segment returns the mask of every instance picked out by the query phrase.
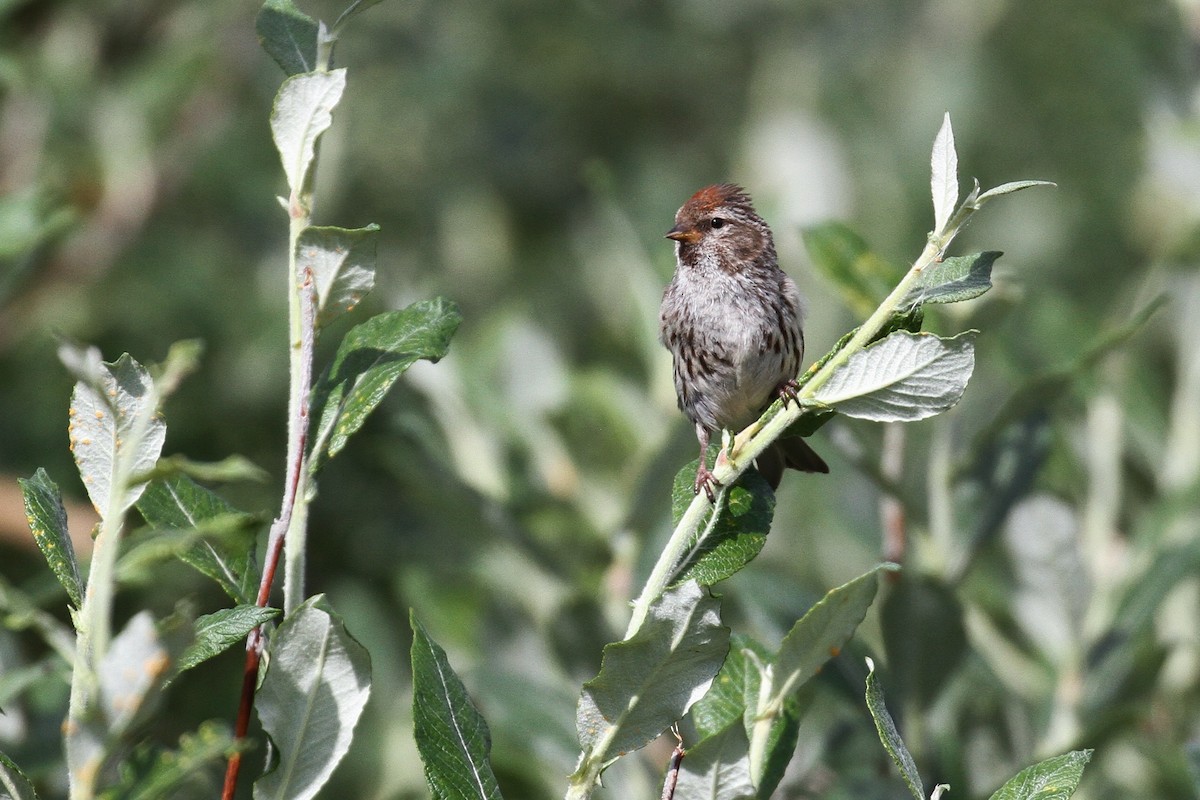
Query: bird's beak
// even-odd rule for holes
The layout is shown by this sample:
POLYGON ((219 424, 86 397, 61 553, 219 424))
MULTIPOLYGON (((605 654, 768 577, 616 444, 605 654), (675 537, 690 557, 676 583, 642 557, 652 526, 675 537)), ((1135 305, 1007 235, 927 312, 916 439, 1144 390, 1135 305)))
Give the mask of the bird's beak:
POLYGON ((694 228, 686 228, 680 225, 677 225, 666 233, 665 237, 680 242, 688 244, 693 244, 699 240, 700 236, 700 232, 694 228))

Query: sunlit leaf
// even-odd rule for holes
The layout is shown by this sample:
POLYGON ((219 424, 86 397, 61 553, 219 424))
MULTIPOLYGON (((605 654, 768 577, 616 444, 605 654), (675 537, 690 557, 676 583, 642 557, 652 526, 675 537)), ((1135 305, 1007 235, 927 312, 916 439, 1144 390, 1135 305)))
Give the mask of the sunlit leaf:
POLYGON ((894 565, 884 564, 839 587, 831 590, 798 621, 784 638, 775 660, 775 697, 779 701, 800 687, 818 672, 822 665, 837 654, 858 627, 874 599, 878 584, 877 574, 882 570, 895 569, 894 565))
POLYGON ((931 186, 935 219, 935 232, 943 231, 954 210, 959 196, 958 177, 958 161, 949 113, 946 113, 941 127, 934 140, 931 159, 931 186))
POLYGON ((751 800, 757 796, 751 776, 747 734, 739 719, 688 750, 681 765, 674 797, 689 800, 751 800))
POLYGON ((576 718, 580 742, 585 752, 601 751, 608 758, 642 747, 685 714, 689 707, 706 692, 728 651, 729 631, 719 620, 719 601, 693 581, 668 590, 651 606, 646 620, 631 639, 605 646, 600 674, 583 685, 576 718))
POLYGON ((144 484, 127 485, 132 477, 149 471, 158 459, 165 439, 166 425, 156 410, 157 394, 153 389, 149 372, 126 354, 113 363, 97 363, 91 358, 77 360, 85 365, 84 379, 76 383, 71 402, 69 430, 72 450, 89 498, 102 518, 111 512, 120 513, 134 503, 144 490, 144 484), (114 492, 122 493, 114 505, 110 496, 114 492))
POLYGON ((977 208, 981 206, 986 202, 996 197, 1016 192, 1028 188, 1038 186, 1057 187, 1056 183, 1040 180, 1025 180, 1006 183, 985 192, 978 196, 975 201, 975 207, 977 208))
POLYGON ((1066 800, 1073 794, 1081 779, 1084 768, 1090 760, 1093 750, 1081 750, 1047 759, 1023 770, 1007 782, 991 796, 990 800, 1066 800))
POLYGON ((37 800, 38 796, 33 786, 16 764, 4 754, 0 752, 0 790, 0 797, 5 797, 9 800, 37 800))
POLYGON ((332 111, 337 105, 345 88, 346 72, 345 68, 324 72, 309 72, 295 75, 285 80, 276 97, 270 121, 273 138, 280 156, 290 190, 298 194, 304 185, 308 171, 315 156, 316 143, 321 134, 332 125, 332 111))
POLYGON ((414 635, 411 653, 413 676, 413 719, 415 739, 425 767, 425 775, 431 791, 437 800, 491 800, 502 797, 490 763, 491 740, 487 724, 474 705, 461 681, 453 670, 444 650, 434 642, 414 615, 410 613, 410 622, 414 635))
POLYGON ((68 529, 66 512, 59 489, 43 468, 39 468, 30 479, 17 479, 22 492, 27 520, 36 543, 46 559, 53 573, 66 590, 71 603, 77 608, 81 606, 83 594, 83 583, 68 529))
POLYGON ((254 706, 280 757, 275 769, 254 782, 255 800, 308 800, 318 793, 349 748, 353 732, 370 692, 370 660, 366 650, 346 630, 340 618, 332 610, 322 594, 307 601, 284 619, 271 638, 269 664, 254 706))
POLYGON ((944 411, 955 404, 962 395, 974 367, 974 332, 967 332, 951 338, 897 331, 883 340, 856 353, 815 392, 815 400, 848 416, 884 422, 920 420, 944 411))
POLYGON ((296 246, 297 268, 301 275, 307 270, 312 271, 317 297, 317 319, 319 325, 325 325, 343 313, 351 310, 374 288, 376 253, 379 226, 372 225, 365 228, 353 230, 334 227, 308 227, 301 233, 296 246))

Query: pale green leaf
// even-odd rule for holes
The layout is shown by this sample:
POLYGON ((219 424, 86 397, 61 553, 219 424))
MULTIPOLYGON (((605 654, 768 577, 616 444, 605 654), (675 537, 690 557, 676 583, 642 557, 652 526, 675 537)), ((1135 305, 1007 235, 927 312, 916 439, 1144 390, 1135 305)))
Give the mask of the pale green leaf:
POLYGON ((414 615, 410 613, 410 622, 414 636, 411 653, 413 676, 413 719, 415 739, 425 767, 425 776, 435 800, 492 800, 502 797, 489 761, 491 741, 486 722, 472 702, 461 681, 453 670, 443 649, 434 642, 414 615))
POLYGON ((1092 750, 1081 750, 1068 753, 1047 759, 1023 770, 1007 782, 991 796, 990 800, 1066 800, 1073 794, 1081 779, 1083 771, 1092 756, 1092 750))
POLYGON ((689 748, 681 765, 674 797, 683 800, 751 800, 756 797, 756 790, 752 781, 748 751, 749 744, 744 727, 739 720, 730 724, 720 732, 707 738, 694 747, 689 748))
POLYGON ((81 380, 76 383, 71 402, 69 431, 72 451, 82 479, 93 505, 102 517, 111 511, 122 512, 136 501, 144 489, 144 485, 133 481, 134 476, 148 472, 158 459, 165 439, 166 424, 156 410, 157 398, 148 371, 126 354, 113 363, 103 363, 92 357, 90 348, 85 355, 65 346, 63 360, 73 371, 80 365, 81 380), (120 492, 116 507, 110 508, 110 494, 120 492))
POLYGON ((318 138, 332 123, 332 112, 339 102, 345 87, 347 71, 343 68, 325 72, 311 72, 294 75, 285 80, 276 96, 270 120, 273 138, 280 156, 290 190, 295 194, 301 191, 315 155, 315 149, 318 138))
POLYGON ((147 706, 157 698, 170 673, 172 657, 167 641, 162 639, 149 612, 142 611, 132 617, 123 629, 114 638, 99 667, 99 689, 100 701, 109 735, 118 735, 127 730, 147 706))
POLYGON ((300 275, 311 269, 317 298, 317 322, 324 326, 341 314, 351 310, 373 289, 375 278, 376 251, 379 228, 376 224, 353 230, 334 227, 308 227, 301 233, 296 246, 297 269, 300 275))
POLYGON ((960 399, 974 367, 974 332, 967 332, 951 338, 897 331, 880 341, 854 354, 817 390, 813 399, 848 416, 878 421, 912 421, 927 418, 948 409, 960 399))
POLYGON ((941 233, 954 210, 959 196, 958 177, 958 162, 949 112, 946 113, 941 127, 934 140, 931 159, 931 184, 935 221, 934 231, 941 233))
POLYGON ((683 716, 691 705, 706 692, 728 651, 729 630, 719 623, 719 601, 693 581, 667 590, 650 608, 645 622, 631 639, 605 646, 600 673, 584 685, 577 709, 576 721, 580 742, 584 750, 606 759, 642 747, 683 716))
POLYGON ((985 192, 977 197, 974 204, 976 208, 980 207, 986 202, 996 197, 1016 192, 1027 188, 1039 186, 1058 187, 1056 183, 1040 180, 1025 180, 1006 183, 985 192))
POLYGON ((831 590, 796 623, 782 641, 774 666, 775 684, 774 700, 779 703, 789 694, 804 685, 831 658, 837 655, 861 622, 874 599, 878 583, 877 575, 881 570, 894 569, 894 565, 881 565, 845 584, 831 590))
POLYGON ((322 594, 310 599, 285 618, 271 638, 269 664, 255 703, 261 722, 278 752, 280 761, 274 770, 255 781, 253 795, 256 800, 305 800, 316 796, 349 748, 354 729, 370 693, 370 661, 366 650, 348 634, 340 618, 334 614, 322 594))
POLYGON ((58 487, 40 467, 30 479, 17 479, 22 492, 27 520, 36 543, 46 559, 53 573, 66 590, 71 603, 77 608, 81 606, 84 587, 67 525, 67 516, 58 487))

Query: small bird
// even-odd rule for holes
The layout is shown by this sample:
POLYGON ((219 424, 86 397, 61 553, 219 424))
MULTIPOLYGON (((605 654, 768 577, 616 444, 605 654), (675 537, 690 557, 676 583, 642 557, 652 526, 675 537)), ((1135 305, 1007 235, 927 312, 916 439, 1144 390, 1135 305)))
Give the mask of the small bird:
MULTIPOLYGON (((700 188, 677 212, 674 226, 665 236, 675 241, 677 265, 673 278, 665 290, 660 310, 660 340, 672 352, 677 403, 695 426, 701 453, 693 490, 714 499, 714 486, 720 486, 705 462, 711 433, 725 429, 740 430, 754 421, 776 398, 794 399, 804 350, 802 298, 793 280, 780 269, 770 229, 755 210, 748 194, 739 186, 727 183, 700 188)), ((808 472, 828 473, 828 465, 799 436, 778 440, 755 461, 760 473, 777 489, 785 466, 808 472)))

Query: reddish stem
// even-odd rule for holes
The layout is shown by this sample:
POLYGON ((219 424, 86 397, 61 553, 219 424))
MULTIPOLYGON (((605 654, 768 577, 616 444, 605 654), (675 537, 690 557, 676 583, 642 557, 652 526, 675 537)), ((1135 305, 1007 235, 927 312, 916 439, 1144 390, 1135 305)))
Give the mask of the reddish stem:
MULTIPOLYGON (((304 328, 302 339, 302 360, 306 367, 301 373, 300 382, 301 401, 298 405, 300 418, 296 426, 298 443, 295 451, 297 455, 289 465, 280 516, 273 522, 268 538, 267 553, 256 601, 258 608, 267 606, 292 515, 304 469, 308 430, 308 396, 311 389, 311 367, 313 355, 315 318, 312 273, 308 269, 300 289, 304 328)), ((257 684, 257 678, 264 641, 261 626, 253 629, 247 636, 241 695, 235 726, 235 743, 240 747, 229 757, 222 794, 222 800, 234 800, 242 755, 240 746, 248 731, 257 684)))

